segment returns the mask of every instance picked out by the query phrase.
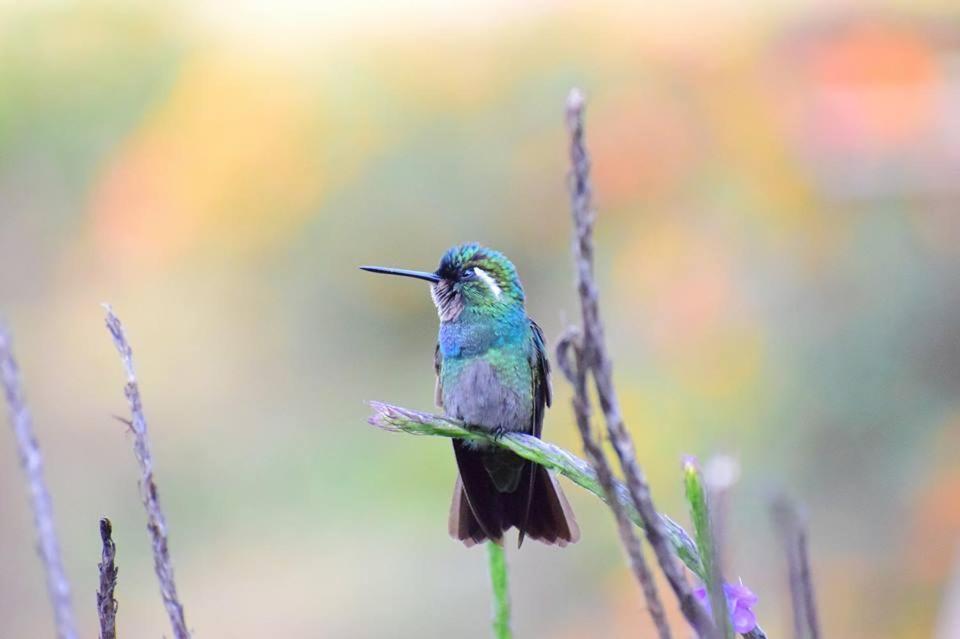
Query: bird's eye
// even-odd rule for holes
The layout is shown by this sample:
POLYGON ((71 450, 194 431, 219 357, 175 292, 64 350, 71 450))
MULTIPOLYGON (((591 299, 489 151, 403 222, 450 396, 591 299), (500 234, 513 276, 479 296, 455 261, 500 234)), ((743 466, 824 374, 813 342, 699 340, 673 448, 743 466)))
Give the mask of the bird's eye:
POLYGON ((475 270, 473 268, 464 269, 461 273, 461 280, 471 280, 477 277, 475 270))

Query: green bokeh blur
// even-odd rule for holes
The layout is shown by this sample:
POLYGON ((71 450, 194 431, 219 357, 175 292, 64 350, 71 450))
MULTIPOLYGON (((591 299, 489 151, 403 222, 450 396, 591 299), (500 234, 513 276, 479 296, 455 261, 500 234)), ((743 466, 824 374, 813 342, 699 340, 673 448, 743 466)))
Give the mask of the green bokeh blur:
MULTIPOLYGON (((430 270, 448 245, 474 239, 504 251, 517 263, 535 317, 551 343, 579 313, 573 288, 563 103, 571 86, 585 90, 598 212, 598 274, 622 407, 659 506, 685 524, 680 463, 683 454, 730 456, 740 468, 726 515, 727 571, 760 594, 759 615, 771 637, 790 634, 784 561, 768 517, 769 498, 785 489, 807 505, 817 589, 827 636, 854 638, 951 636, 942 593, 951 580, 960 539, 960 291, 960 12, 955 3, 875 3, 853 10, 824 3, 681 3, 672 9, 568 3, 446 3, 418 0, 412 4, 264 2, 180 4, 37 2, 0 4, 0 310, 11 327, 43 453, 83 638, 96 637, 95 592, 99 516, 113 519, 120 571, 120 637, 170 635, 151 565, 129 434, 112 415, 125 415, 122 372, 97 304, 109 300, 126 325, 140 375, 180 593, 197 637, 488 637, 490 595, 482 549, 465 550, 446 536, 446 517, 455 469, 448 442, 383 433, 366 425, 368 398, 431 409, 436 318, 425 285, 366 275, 355 268, 365 262, 430 270)), ((625 565, 610 515, 592 496, 565 484, 583 529, 583 541, 562 551, 531 544, 509 552, 517 636, 558 638, 651 636, 642 598, 625 565)), ((53 635, 25 489, 10 434, 0 430, 0 636, 16 639, 53 635)), ((580 453, 565 382, 555 378, 556 402, 545 424, 545 437, 580 453)))

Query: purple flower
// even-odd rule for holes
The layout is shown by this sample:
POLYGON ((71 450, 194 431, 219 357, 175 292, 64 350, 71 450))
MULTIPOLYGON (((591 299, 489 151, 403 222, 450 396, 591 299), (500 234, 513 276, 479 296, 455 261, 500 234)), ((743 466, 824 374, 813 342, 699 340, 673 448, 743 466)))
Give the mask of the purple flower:
MULTIPOLYGON (((755 613, 750 609, 758 602, 758 597, 742 583, 736 584, 725 583, 723 587, 724 593, 727 600, 728 610, 733 629, 740 634, 746 633, 754 629, 757 625, 755 613)), ((709 595, 705 586, 694 589, 694 595, 712 616, 709 595)))

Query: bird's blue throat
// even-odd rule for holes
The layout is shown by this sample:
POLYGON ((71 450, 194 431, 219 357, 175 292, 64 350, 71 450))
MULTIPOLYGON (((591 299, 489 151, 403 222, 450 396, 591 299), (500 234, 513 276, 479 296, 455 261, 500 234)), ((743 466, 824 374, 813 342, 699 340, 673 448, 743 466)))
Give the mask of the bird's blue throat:
POLYGON ((439 332, 439 345, 441 354, 446 358, 475 357, 482 355, 492 348, 498 348, 509 345, 521 346, 528 337, 528 320, 522 306, 494 319, 488 315, 469 308, 464 310, 455 321, 441 322, 439 332))

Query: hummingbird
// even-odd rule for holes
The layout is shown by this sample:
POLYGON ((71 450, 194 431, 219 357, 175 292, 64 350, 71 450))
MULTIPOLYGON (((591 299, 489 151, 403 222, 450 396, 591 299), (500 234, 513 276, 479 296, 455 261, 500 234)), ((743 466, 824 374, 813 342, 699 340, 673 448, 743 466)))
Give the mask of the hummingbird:
MULTIPOLYGON (((495 436, 518 431, 540 438, 546 409, 551 403, 550 368, 542 329, 526 314, 524 291, 514 265, 504 254, 474 243, 451 247, 442 257, 437 271, 429 272, 373 266, 359 267, 366 271, 429 281, 440 324, 434 359, 436 377, 435 402, 449 416, 495 436)), ((490 442, 452 439, 458 471, 449 517, 449 534, 469 547, 489 539, 502 545, 503 533, 513 527, 518 529, 518 548, 526 536, 547 544, 563 546, 577 541, 581 533, 565 496, 550 471, 490 442)))

